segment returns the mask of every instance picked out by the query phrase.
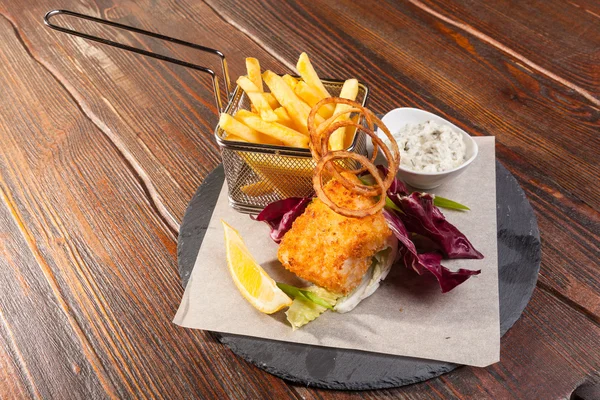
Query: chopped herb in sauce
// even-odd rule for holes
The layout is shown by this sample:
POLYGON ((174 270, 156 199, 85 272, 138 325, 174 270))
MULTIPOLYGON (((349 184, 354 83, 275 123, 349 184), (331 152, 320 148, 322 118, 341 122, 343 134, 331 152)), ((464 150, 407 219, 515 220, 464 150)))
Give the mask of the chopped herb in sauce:
POLYGON ((401 166, 408 169, 419 172, 440 172, 456 168, 465 162, 466 146, 462 134, 447 126, 440 125, 432 121, 428 121, 420 124, 408 124, 398 131, 393 133, 394 138, 397 140, 398 146, 401 151, 401 166))

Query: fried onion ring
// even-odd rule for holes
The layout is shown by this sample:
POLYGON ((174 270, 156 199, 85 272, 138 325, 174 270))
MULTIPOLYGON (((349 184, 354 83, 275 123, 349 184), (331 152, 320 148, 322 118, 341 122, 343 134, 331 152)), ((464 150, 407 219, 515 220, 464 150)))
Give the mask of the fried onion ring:
MULTIPOLYGON (((342 115, 354 112, 358 112, 365 117, 369 129, 373 130, 372 113, 369 114, 368 109, 365 108, 358 103, 347 99, 330 97, 321 100, 312 108, 309 114, 307 122, 308 129, 311 140, 311 153, 317 162, 322 156, 321 150, 322 146, 320 146, 321 138, 323 132, 320 128, 331 129, 331 123, 337 118, 342 115), (316 125, 315 120, 317 113, 320 109, 323 106, 330 103, 337 104, 345 104, 351 106, 351 108, 337 113, 326 120, 318 126, 316 125)), ((374 154, 371 160, 373 163, 378 152, 374 150, 374 154)))
MULTIPOLYGON (((322 155, 327 154, 328 150, 328 143, 330 135, 339 128, 351 125, 355 126, 354 121, 348 120, 335 122, 331 125, 339 116, 350 113, 357 112, 364 116, 370 130, 373 130, 372 114, 364 107, 358 103, 347 99, 339 98, 325 98, 316 104, 309 115, 307 123, 311 140, 311 151, 314 159, 318 161, 322 155), (341 111, 335 114, 318 126, 317 127, 314 120, 317 113, 322 106, 330 103, 350 105, 349 109, 341 111)), ((355 184, 350 182, 339 174, 341 167, 330 163, 327 167, 327 171, 341 181, 346 188, 353 190, 355 184)), ((372 188, 364 186, 356 188, 357 193, 371 192, 372 188)), ((374 150, 371 160, 372 164, 375 160, 379 149, 377 143, 374 143, 374 150)), ((366 171, 366 168, 363 166, 356 170, 347 170, 353 174, 358 174, 366 171)))
MULTIPOLYGON (((340 181, 346 188, 354 192, 369 196, 381 195, 381 188, 351 182, 340 174, 342 167, 336 164, 330 163, 329 166, 333 165, 333 168, 328 168, 328 172, 330 172, 336 180, 340 181)), ((371 130, 352 121, 343 121, 345 122, 343 126, 354 126, 358 130, 363 132, 370 136, 374 143, 376 143, 381 149, 386 159, 390 165, 390 170, 394 168, 394 160, 397 160, 392 153, 382 140, 371 130)), ((395 177, 395 173, 388 172, 387 176, 383 182, 386 189, 390 187, 392 181, 395 177)), ((328 140, 333 131, 328 129, 325 133, 324 137, 328 140)), ((363 172, 363 168, 358 170, 347 170, 345 171, 355 174, 363 172)), ((370 164, 374 163, 370 160, 369 160, 370 164)))
POLYGON ((310 139, 310 151, 317 164, 313 177, 313 185, 318 197, 333 210, 338 213, 350 217, 361 217, 372 215, 380 210, 385 204, 385 194, 395 178, 400 162, 400 156, 397 144, 390 132, 375 114, 355 101, 341 98, 330 97, 319 101, 310 111, 307 122, 310 139), (370 160, 362 155, 344 150, 329 151, 329 137, 339 128, 354 127, 358 132, 362 132, 371 137, 373 144, 373 154, 370 160), (341 207, 329 199, 323 189, 323 176, 324 172, 341 183, 344 187, 354 193, 372 197, 379 196, 378 201, 371 207, 359 210, 354 210, 341 207), (322 106, 330 103, 348 105, 348 109, 337 112, 317 127, 315 120, 317 113, 322 106), (377 186, 365 185, 349 179, 340 173, 345 172, 357 175, 367 171, 376 179, 377 186), (383 180, 374 164, 378 151, 382 151, 388 163, 389 171, 383 180), (334 121, 341 115, 356 113, 365 118, 367 127, 348 118, 340 121, 334 121), (358 162, 361 166, 356 169, 345 168, 336 160, 350 159, 358 162), (391 145, 391 150, 373 130, 375 124, 385 133, 391 145))
POLYGON ((376 167, 371 163, 369 159, 356 153, 345 151, 335 151, 327 154, 321 158, 317 164, 313 178, 313 185, 318 198, 336 213, 349 217, 360 218, 375 214, 384 208, 386 196, 379 196, 379 200, 373 206, 363 209, 355 210, 339 206, 329 198, 323 188, 323 176, 322 171, 326 164, 333 160, 345 158, 353 159, 361 163, 375 179, 378 185, 385 194, 385 189, 383 185, 383 181, 380 176, 376 167))

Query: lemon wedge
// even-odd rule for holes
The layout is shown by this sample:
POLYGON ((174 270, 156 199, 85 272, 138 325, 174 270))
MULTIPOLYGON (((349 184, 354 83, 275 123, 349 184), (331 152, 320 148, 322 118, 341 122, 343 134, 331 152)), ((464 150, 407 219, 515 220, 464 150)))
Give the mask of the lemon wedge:
POLYGON ((260 311, 269 314, 273 313, 291 305, 293 301, 282 290, 277 287, 276 283, 253 258, 238 232, 224 221, 221 220, 224 228, 227 264, 231 275, 236 286, 244 298, 260 311))

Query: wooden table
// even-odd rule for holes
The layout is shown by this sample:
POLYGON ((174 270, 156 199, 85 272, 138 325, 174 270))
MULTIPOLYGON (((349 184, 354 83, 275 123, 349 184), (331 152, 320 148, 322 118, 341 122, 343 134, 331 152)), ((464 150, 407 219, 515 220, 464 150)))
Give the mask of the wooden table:
MULTIPOLYGON (((305 399, 378 398, 565 398, 585 380, 597 381, 600 364, 600 281, 599 276, 600 184, 600 5, 596 0, 544 1, 411 0, 366 2, 305 2, 287 5, 277 1, 108 1, 4 0, 0 10, 0 398, 301 398, 305 399), (41 17, 51 8, 65 8, 218 48, 228 56, 232 78, 244 73, 244 56, 258 57, 265 68, 289 73, 301 51, 308 51, 321 76, 359 78, 371 86, 373 111, 383 112, 399 106, 419 107, 441 115, 473 135, 496 135, 498 159, 516 176, 534 207, 542 235, 543 257, 538 285, 522 317, 502 340, 501 362, 487 368, 465 367, 430 381, 398 389, 357 393, 325 391, 289 384, 241 360, 206 332, 182 329, 171 322, 183 292, 177 272, 176 250, 178 229, 187 203, 205 176, 221 161, 212 133, 218 117, 208 77, 184 69, 45 29, 41 17)), ((121 34, 122 41, 215 67, 218 62, 195 52, 121 34)), ((87 24, 78 24, 93 33, 101 33, 87 24)))

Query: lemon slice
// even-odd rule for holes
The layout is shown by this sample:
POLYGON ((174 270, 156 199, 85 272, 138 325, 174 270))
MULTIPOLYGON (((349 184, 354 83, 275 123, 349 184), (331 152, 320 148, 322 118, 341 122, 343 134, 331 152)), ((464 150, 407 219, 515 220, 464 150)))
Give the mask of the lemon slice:
POLYGON ((282 290, 278 288, 275 281, 265 272, 261 266, 257 264, 244 243, 237 230, 228 225, 225 221, 221 220, 224 228, 225 236, 226 255, 229 271, 237 288, 245 299, 261 312, 269 314, 273 313, 291 305, 293 301, 282 290))

